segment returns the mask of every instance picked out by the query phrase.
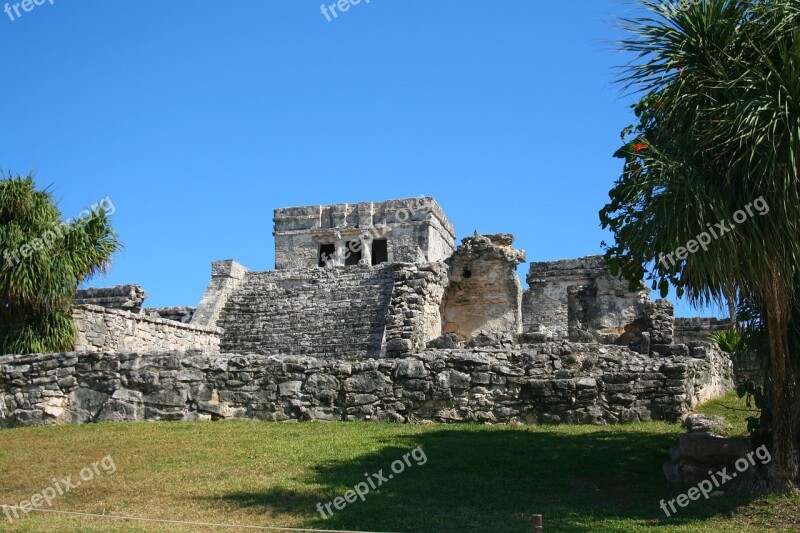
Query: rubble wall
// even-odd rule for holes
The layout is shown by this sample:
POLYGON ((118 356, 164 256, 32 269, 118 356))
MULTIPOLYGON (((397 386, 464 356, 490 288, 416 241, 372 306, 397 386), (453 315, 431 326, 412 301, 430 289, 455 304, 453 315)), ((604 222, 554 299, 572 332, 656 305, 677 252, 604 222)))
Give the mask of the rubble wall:
POLYGON ((460 422, 465 421, 500 423, 515 421, 528 424, 567 423, 602 424, 655 419, 677 421, 701 400, 722 393, 733 385, 730 359, 710 344, 677 345, 675 353, 662 357, 643 356, 623 347, 559 342, 503 348, 431 350, 406 358, 351 362, 293 356, 239 355, 188 353, 141 354, 75 353, 0 356, 0 427, 114 421, 255 419, 275 421, 292 420, 351 420, 460 422))
POLYGON ((205 350, 218 351, 220 343, 221 331, 216 328, 202 327, 126 311, 91 305, 83 305, 74 307, 73 316, 77 330, 75 351, 102 352, 170 352, 192 350, 205 350))
POLYGON ((440 336, 442 332, 442 323, 441 306, 449 280, 448 275, 449 269, 445 263, 431 263, 422 265, 394 264, 394 282, 387 320, 384 355, 388 357, 404 357, 421 351, 428 342, 440 336))
POLYGON ((683 318, 679 317, 675 319, 675 342, 708 341, 711 334, 720 331, 731 329, 731 323, 730 319, 722 319, 706 317, 683 318))

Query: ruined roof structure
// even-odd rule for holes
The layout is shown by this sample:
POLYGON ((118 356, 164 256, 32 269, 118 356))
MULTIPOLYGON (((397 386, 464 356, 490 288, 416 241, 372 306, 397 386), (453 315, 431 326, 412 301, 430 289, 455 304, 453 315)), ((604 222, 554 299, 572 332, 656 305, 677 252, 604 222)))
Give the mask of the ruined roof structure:
POLYGON ((472 235, 456 243, 455 230, 434 198, 422 198, 276 209, 274 223, 276 269, 255 272, 231 259, 212 263, 210 282, 198 307, 144 308, 145 291, 133 285, 79 292, 74 313, 78 334, 75 353, 0 356, 0 426, 115 420, 198 420, 240 418, 267 420, 415 420, 544 423, 570 422, 599 424, 652 419, 677 420, 700 402, 732 387, 732 361, 713 344, 696 339, 718 325, 709 321, 687 324, 677 331, 670 301, 650 301, 647 290, 629 291, 627 283, 611 277, 601 256, 529 264, 525 291, 516 269, 526 261, 526 252, 513 248, 513 234, 472 235))

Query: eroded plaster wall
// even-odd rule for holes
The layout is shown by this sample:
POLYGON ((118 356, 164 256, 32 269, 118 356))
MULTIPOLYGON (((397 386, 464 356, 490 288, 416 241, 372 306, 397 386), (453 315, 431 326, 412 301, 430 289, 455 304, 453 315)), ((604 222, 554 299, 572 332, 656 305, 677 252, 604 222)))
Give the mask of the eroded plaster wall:
POLYGON ((525 252, 512 248, 513 236, 509 234, 477 235, 463 239, 462 243, 448 261, 450 281, 445 294, 442 313, 442 334, 454 333, 462 343, 468 342, 481 333, 495 338, 505 334, 515 335, 522 332, 521 284, 516 272, 517 265, 525 261, 525 252))

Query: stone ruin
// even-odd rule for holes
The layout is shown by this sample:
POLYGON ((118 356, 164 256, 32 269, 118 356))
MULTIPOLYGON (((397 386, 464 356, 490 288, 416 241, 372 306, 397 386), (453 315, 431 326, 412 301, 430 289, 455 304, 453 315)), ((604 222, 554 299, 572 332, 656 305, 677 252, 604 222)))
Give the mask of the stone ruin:
POLYGON ((675 344, 673 306, 666 300, 650 301, 645 288, 630 293, 627 283, 611 277, 601 256, 530 264, 525 291, 515 270, 526 261, 526 252, 514 248, 512 234, 472 235, 456 246, 454 228, 433 197, 382 202, 285 208, 275 210, 275 270, 256 273, 232 260, 213 262, 209 284, 197 308, 143 308, 144 292, 134 286, 80 291, 73 314, 79 331, 75 352, 0 356, 0 426, 133 420, 214 420, 234 418, 269 420, 350 420, 515 422, 530 424, 570 422, 599 424, 656 419, 679 421, 698 403, 733 387, 731 359, 712 344, 699 339, 675 344))

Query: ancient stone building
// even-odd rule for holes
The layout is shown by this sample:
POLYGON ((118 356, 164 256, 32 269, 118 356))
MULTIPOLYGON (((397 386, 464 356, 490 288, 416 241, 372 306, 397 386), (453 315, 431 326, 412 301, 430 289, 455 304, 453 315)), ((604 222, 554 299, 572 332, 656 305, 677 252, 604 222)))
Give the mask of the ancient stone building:
POLYGON ((377 203, 369 202, 275 209, 274 226, 276 270, 287 270, 320 266, 327 264, 334 266, 357 265, 376 265, 384 263, 425 263, 443 261, 454 252, 455 230, 441 208, 433 198, 421 198, 394 200, 377 203))
POLYGON ((675 321, 669 301, 650 301, 646 290, 630 292, 627 284, 611 277, 601 256, 529 264, 525 292, 516 268, 527 260, 525 252, 514 248, 512 234, 472 235, 456 245, 455 230, 436 200, 423 198, 276 209, 274 218, 276 270, 252 271, 232 259, 212 263, 210 284, 197 308, 143 309, 144 291, 134 285, 81 292, 74 313, 79 335, 74 353, 0 356, 0 426, 116 420, 212 420, 230 418, 412 421, 416 420, 545 423, 606 423, 652 419, 676 420, 699 402, 729 389, 733 383, 731 358, 697 336, 683 343, 675 343, 675 321))
POLYGON ((564 339, 610 343, 638 341, 648 295, 644 289, 630 293, 627 283, 610 277, 601 255, 572 260, 531 263, 527 279, 531 288, 523 293, 516 266, 525 261, 525 251, 513 249, 513 234, 468 236, 456 249, 454 228, 433 198, 411 199, 278 209, 275 214, 276 271, 252 272, 232 260, 213 264, 212 281, 191 323, 198 326, 223 328, 222 349, 240 353, 285 354, 331 357, 379 357, 391 353, 412 353, 444 334, 453 334, 456 343, 467 344, 479 335, 490 338, 528 334, 528 338, 564 339))

